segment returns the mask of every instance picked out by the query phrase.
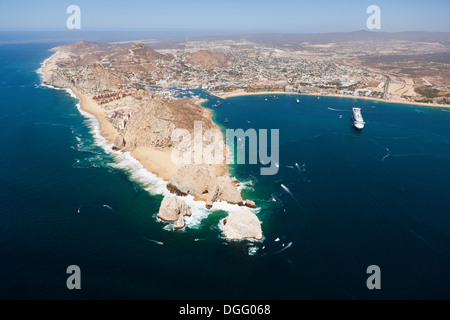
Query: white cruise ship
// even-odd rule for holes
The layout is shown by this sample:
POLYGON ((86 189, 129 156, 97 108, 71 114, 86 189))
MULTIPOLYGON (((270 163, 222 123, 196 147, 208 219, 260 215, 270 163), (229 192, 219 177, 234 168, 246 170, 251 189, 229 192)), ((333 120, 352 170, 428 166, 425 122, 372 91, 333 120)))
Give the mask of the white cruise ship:
POLYGON ((352 111, 351 121, 354 128, 358 130, 362 130, 364 127, 365 123, 363 118, 361 114, 361 109, 359 108, 353 108, 352 111))

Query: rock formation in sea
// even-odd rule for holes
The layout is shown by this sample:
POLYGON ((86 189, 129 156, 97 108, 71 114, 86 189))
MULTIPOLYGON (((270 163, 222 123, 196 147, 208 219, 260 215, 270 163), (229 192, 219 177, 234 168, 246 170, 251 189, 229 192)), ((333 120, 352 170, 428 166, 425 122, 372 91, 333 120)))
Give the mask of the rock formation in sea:
POLYGON ((159 219, 165 222, 177 222, 174 229, 182 229, 185 225, 184 216, 191 216, 191 212, 188 207, 186 203, 182 200, 176 197, 172 196, 167 196, 163 198, 160 207, 159 212, 157 216, 159 219))
POLYGON ((251 239, 262 240, 262 233, 261 224, 257 216, 248 209, 247 208, 243 208, 235 212, 229 214, 223 221, 224 226, 223 229, 223 233, 226 238, 230 240, 234 240, 251 239))
POLYGON ((257 207, 254 201, 247 199, 245 202, 245 206, 246 206, 250 208, 255 208, 257 207))

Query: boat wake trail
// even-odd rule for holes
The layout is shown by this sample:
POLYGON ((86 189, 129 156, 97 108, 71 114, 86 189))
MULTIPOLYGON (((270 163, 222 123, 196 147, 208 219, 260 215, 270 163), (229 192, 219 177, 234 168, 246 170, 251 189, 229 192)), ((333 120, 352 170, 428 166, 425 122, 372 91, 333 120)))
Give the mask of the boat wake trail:
POLYGON ((380 161, 383 161, 391 155, 391 151, 387 148, 385 148, 387 152, 387 154, 383 156, 382 160, 380 161))
POLYGON ((265 253, 261 256, 269 255, 273 255, 278 254, 284 251, 292 246, 292 242, 289 242, 288 244, 284 246, 283 244, 283 248, 279 250, 273 252, 265 253))
POLYGON ((281 187, 292 197, 294 197, 291 191, 283 184, 281 184, 281 187))
POLYGON ((301 165, 300 165, 297 163, 295 163, 295 166, 297 170, 297 172, 301 177, 304 183, 309 183, 311 182, 310 179, 308 179, 305 173, 306 173, 306 163, 304 163, 301 165))
POLYGON ((112 209, 113 208, 108 205, 104 204, 103 207, 107 208, 112 211, 115 211, 112 209))
POLYGON ((291 197, 296 203, 299 207, 300 205, 298 201, 294 196, 288 187, 287 187, 283 184, 281 184, 281 186, 291 197))
POLYGON ((349 110, 338 109, 334 109, 334 108, 329 107, 326 109, 333 111, 345 112, 349 112, 349 110))
POLYGON ((292 246, 292 242, 289 242, 288 244, 281 249, 273 253, 273 254, 277 254, 282 252, 292 246))
POLYGON ((159 245, 164 245, 164 243, 160 241, 155 240, 146 238, 145 236, 144 238, 145 240, 155 243, 159 245))
POLYGON ((297 163, 295 163, 295 165, 299 172, 301 172, 301 173, 306 171, 306 165, 304 162, 301 166, 297 163))

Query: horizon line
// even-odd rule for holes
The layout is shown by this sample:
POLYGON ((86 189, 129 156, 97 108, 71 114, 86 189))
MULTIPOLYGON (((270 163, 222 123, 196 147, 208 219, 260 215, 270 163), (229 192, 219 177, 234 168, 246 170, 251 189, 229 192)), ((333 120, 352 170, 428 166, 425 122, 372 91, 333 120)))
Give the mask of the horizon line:
POLYGON ((273 35, 278 34, 289 34, 291 35, 300 34, 304 35, 315 34, 350 33, 361 32, 374 33, 404 33, 408 32, 437 33, 450 33, 450 31, 442 31, 416 30, 409 30, 395 31, 381 30, 359 29, 348 31, 329 31, 307 32, 300 32, 266 31, 242 30, 238 31, 221 29, 210 29, 206 30, 203 28, 151 28, 130 28, 114 29, 96 28, 73 30, 68 30, 67 28, 55 29, 44 29, 0 29, 0 32, 65 32, 76 33, 99 32, 143 32, 166 31, 183 33, 184 32, 192 32, 192 31, 209 33, 214 32, 237 34, 253 35, 254 34, 269 34, 273 35))

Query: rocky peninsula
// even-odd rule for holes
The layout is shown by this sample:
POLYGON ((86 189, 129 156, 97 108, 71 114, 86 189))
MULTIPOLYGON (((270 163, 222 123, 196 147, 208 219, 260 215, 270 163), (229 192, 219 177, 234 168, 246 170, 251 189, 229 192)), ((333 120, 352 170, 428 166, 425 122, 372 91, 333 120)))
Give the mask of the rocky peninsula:
MULTIPOLYGON (((52 48, 56 53, 45 62, 42 69, 44 76, 44 83, 56 87, 70 89, 79 97, 81 109, 95 116, 99 123, 101 135, 110 143, 115 151, 128 152, 148 170, 167 181, 167 187, 171 194, 164 197, 157 217, 163 222, 177 222, 173 229, 181 229, 185 227, 184 216, 190 216, 191 212, 186 203, 179 196, 192 195, 197 201, 205 201, 205 208, 211 209, 215 201, 223 201, 232 204, 254 208, 256 204, 250 200, 244 201, 238 188, 239 182, 229 176, 226 164, 189 164, 183 165, 174 163, 171 156, 173 149, 172 133, 177 129, 183 129, 193 133, 195 122, 200 123, 204 129, 218 128, 212 119, 210 110, 201 106, 202 100, 158 95, 132 82, 135 74, 144 75, 164 68, 165 62, 176 58, 169 55, 161 54, 143 45, 134 45, 124 48, 113 45, 92 42, 80 41, 74 44, 52 48)), ((247 209, 242 209, 230 216, 223 235, 232 241, 248 238, 261 239, 262 235, 260 223, 256 215, 247 209)), ((222 141, 222 149, 225 153, 225 145, 222 141)), ((199 59, 197 54, 193 59, 199 59)))

